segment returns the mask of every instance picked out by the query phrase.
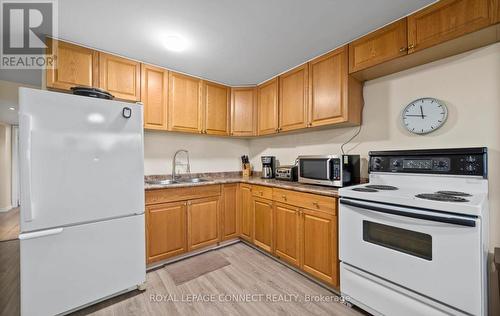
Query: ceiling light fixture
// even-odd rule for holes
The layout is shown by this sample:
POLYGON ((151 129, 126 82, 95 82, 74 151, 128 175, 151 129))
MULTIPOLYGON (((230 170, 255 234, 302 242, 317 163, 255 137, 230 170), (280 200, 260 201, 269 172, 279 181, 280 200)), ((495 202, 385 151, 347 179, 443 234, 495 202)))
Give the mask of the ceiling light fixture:
POLYGON ((186 48, 187 44, 185 40, 184 39, 180 37, 175 35, 170 35, 172 36, 167 36, 164 41, 165 48, 171 51, 177 52, 181 52, 182 51, 186 48))
POLYGON ((15 107, 9 107, 9 110, 14 111, 15 109, 15 107))

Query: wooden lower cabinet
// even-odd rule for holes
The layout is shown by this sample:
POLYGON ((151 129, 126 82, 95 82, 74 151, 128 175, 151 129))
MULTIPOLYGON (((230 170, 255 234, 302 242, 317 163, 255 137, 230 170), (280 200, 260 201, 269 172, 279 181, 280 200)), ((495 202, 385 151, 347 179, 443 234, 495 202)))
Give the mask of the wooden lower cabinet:
POLYGON ((337 236, 337 219, 335 215, 324 212, 302 209, 302 225, 301 236, 303 253, 301 269, 317 278, 335 286, 339 285, 338 257, 337 236))
POLYGON ((300 264, 300 238, 301 224, 300 209, 297 207, 279 203, 275 203, 274 208, 274 234, 275 254, 278 258, 298 267, 300 264))
POLYGON ((224 184, 222 188, 221 211, 221 239, 225 240, 237 238, 239 234, 239 214, 237 204, 238 188, 238 184, 224 184))
POLYGON ((150 205, 146 207, 146 233, 147 237, 146 241, 147 263, 151 263, 157 261, 166 259, 183 253, 187 251, 186 232, 186 213, 187 201, 150 205))
POLYGON ((269 252, 272 252, 273 238, 273 205, 272 201, 260 198, 253 197, 252 201, 253 217, 253 241, 255 245, 269 252))
POLYGON ((254 241, 253 240, 253 221, 252 198, 252 189, 251 185, 243 184, 239 184, 239 197, 238 204, 239 212, 241 217, 240 224, 241 222, 240 231, 240 237, 250 242, 254 241))
POLYGON ((210 197, 208 198, 188 201, 187 206, 187 227, 188 251, 194 250, 206 246, 219 242, 219 233, 218 235, 219 227, 219 197, 210 197))

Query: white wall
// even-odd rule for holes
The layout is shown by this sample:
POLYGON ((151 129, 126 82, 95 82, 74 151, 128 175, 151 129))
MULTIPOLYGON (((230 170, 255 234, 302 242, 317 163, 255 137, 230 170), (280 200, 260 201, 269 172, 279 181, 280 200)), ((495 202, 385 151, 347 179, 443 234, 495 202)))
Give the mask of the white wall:
MULTIPOLYGON (((248 140, 244 139, 237 139, 221 137, 214 137, 205 135, 168 132, 159 132, 145 131, 144 138, 144 163, 146 175, 157 174, 171 174, 172 168, 172 159, 175 152, 179 149, 186 149, 189 151, 191 167, 191 173, 203 172, 238 171, 241 169, 241 155, 248 155, 248 140)), ((184 162, 184 156, 180 157, 184 162)), ((180 166, 178 170, 183 170, 180 166)))
POLYGON ((11 126, 6 124, 0 123, 0 211, 6 211, 10 210, 12 206, 11 201, 11 126))
MULTIPOLYGON (((489 151, 489 172, 491 217, 490 224, 490 248, 500 245, 500 64, 500 42, 483 48, 385 77, 366 82, 364 89, 365 104, 363 125, 359 136, 350 144, 346 146, 350 153, 360 154, 366 158, 369 150, 433 148, 487 146, 489 151), (447 104, 449 111, 448 121, 442 128, 431 134, 422 136, 412 134, 403 129, 400 119, 400 113, 404 106, 415 99, 426 96, 438 98, 447 104)), ((256 169, 261 169, 260 156, 266 154, 276 155, 282 164, 289 164, 300 154, 340 153, 340 145, 355 132, 357 128, 343 128, 250 140, 250 158, 256 169)), ((366 160, 362 166, 366 177, 366 160)))

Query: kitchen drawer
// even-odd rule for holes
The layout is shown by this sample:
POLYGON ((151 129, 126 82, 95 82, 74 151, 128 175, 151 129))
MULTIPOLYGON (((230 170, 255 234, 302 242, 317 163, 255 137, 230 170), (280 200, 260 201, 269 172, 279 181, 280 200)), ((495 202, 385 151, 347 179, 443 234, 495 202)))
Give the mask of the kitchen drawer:
POLYGON ((260 197, 263 198, 271 200, 273 196, 273 189, 269 187, 257 185, 253 185, 252 188, 252 196, 260 197))
POLYGON ((336 214, 337 204, 337 198, 313 194, 300 192, 289 190, 278 189, 274 188, 273 191, 273 200, 279 202, 313 210, 321 211, 330 213, 334 215, 336 214))
POLYGON ((178 201, 182 201, 201 198, 209 197, 213 196, 217 196, 221 194, 220 185, 208 185, 204 186, 189 187, 175 188, 169 188, 163 189, 147 190, 145 194, 146 205, 178 201))

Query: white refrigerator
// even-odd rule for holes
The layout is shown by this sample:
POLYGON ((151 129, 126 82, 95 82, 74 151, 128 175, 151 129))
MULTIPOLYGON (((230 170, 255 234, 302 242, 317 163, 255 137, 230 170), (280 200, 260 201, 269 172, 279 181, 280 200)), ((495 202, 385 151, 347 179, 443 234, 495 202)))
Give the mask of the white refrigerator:
POLYGON ((26 88, 19 88, 19 102, 21 213, 20 224, 21 315, 25 316, 34 315, 53 315, 67 312, 114 295, 134 289, 145 282, 144 172, 143 159, 143 114, 141 105, 26 88))

